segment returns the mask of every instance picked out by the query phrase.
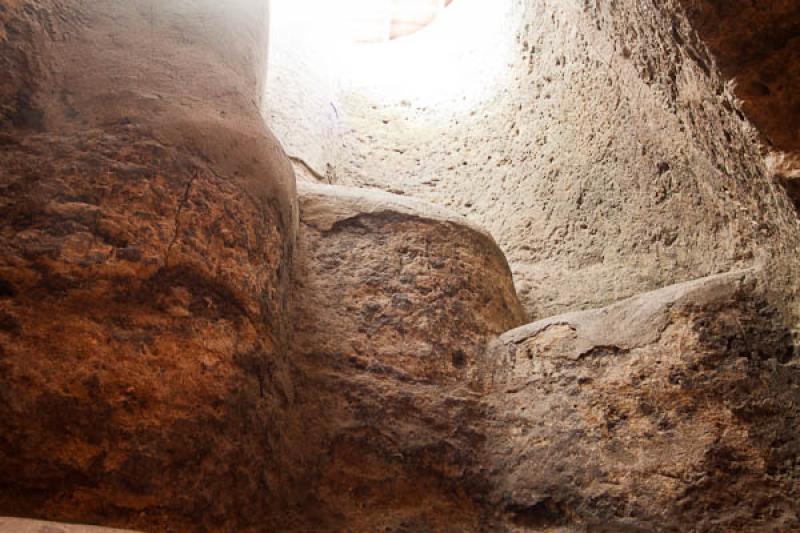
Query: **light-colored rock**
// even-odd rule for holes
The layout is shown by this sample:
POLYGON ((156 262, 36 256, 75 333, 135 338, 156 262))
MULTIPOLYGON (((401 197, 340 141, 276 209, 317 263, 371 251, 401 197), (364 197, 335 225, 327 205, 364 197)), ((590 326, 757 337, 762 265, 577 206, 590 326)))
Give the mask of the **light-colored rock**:
MULTIPOLYGON (((532 320, 575 310, 595 308, 666 285, 763 263, 792 261, 800 230, 791 202, 763 165, 757 132, 745 118, 728 78, 717 71, 713 58, 684 14, 683 5, 714 3, 670 0, 656 3, 565 0, 556 4, 542 0, 492 1, 464 0, 462 9, 494 7, 506 21, 489 37, 489 20, 472 26, 465 40, 454 42, 439 21, 420 33, 385 46, 370 45, 349 68, 338 73, 340 90, 331 97, 337 110, 335 129, 341 137, 318 168, 335 183, 401 192, 452 209, 489 230, 507 256, 521 298, 532 320), (414 68, 431 57, 442 57, 440 70, 465 73, 448 83, 414 68), (469 95, 473 85, 487 88, 480 99, 469 95), (484 75, 469 77, 478 67, 484 75)), ((718 33, 728 43, 748 46, 725 31, 718 33)), ((777 266, 781 280, 794 267, 777 266)), ((731 9, 725 19, 739 20, 738 11, 731 9)), ((775 0, 769 5, 793 5, 797 3, 775 0)), ((314 139, 311 148, 323 146, 323 139, 314 139)), ((761 13, 761 5, 746 9, 761 13)), ((797 288, 783 287, 790 296, 797 288)), ((748 26, 747 16, 736 22, 748 26)))
POLYGON ((32 520, 15 518, 0 517, 0 533, 135 533, 130 530, 113 529, 101 527, 50 522, 32 520))
POLYGON ((800 439, 793 429, 800 418, 800 370, 785 319, 758 295, 753 271, 699 280, 638 296, 605 309, 560 316, 503 334, 489 359, 494 366, 491 391, 486 396, 488 419, 485 463, 492 481, 490 500, 524 531, 536 531, 545 526, 569 525, 580 531, 790 531, 800 527, 798 491, 800 439))
POLYGON ((501 338, 501 342, 508 344, 519 344, 551 328, 565 327, 574 332, 575 339, 574 350, 561 354, 567 358, 577 360, 598 346, 611 347, 622 350, 631 350, 656 342, 669 323, 671 309, 676 306, 701 304, 706 306, 718 300, 725 301, 731 297, 736 285, 754 270, 722 274, 668 287, 628 299, 605 308, 572 313, 548 318, 507 332, 501 338))

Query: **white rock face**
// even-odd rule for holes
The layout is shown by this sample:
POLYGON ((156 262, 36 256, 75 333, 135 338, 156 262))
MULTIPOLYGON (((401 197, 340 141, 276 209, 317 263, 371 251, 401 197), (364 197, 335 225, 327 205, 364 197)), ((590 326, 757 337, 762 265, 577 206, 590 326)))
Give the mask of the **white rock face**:
POLYGON ((334 128, 340 138, 316 170, 328 181, 411 195, 456 211, 490 230, 508 257, 520 295, 532 319, 605 305, 645 290, 764 262, 781 263, 775 251, 795 247, 800 230, 788 198, 768 176, 755 142, 756 137, 705 49, 674 1, 643 7, 639 1, 628 0, 609 6, 603 2, 523 0, 493 3, 503 21, 493 39, 482 34, 495 23, 490 15, 473 27, 473 39, 462 44, 465 50, 440 63, 440 70, 451 73, 452 83, 442 85, 438 102, 430 93, 437 78, 430 60, 451 47, 448 16, 421 32, 378 50, 374 46, 358 55, 360 67, 333 73, 339 77, 334 128), (457 76, 479 64, 485 77, 471 80, 457 76), (402 62, 411 56, 420 62, 417 72, 402 62), (471 85, 481 85, 483 94, 469 94, 471 85))

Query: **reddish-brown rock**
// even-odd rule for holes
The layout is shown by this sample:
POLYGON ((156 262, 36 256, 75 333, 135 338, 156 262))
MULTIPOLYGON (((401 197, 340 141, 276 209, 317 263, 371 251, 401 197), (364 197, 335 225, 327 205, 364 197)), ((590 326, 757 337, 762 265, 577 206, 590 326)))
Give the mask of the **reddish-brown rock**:
POLYGON ((796 89, 800 80, 800 4, 793 0, 768 0, 755 3, 747 0, 681 0, 691 20, 704 42, 714 55, 724 75, 735 81, 736 93, 744 102, 745 110, 776 150, 800 151, 800 94, 796 89))
MULTIPOLYGON (((0 514, 160 531, 433 531, 779 531, 800 529, 797 340, 797 218, 750 143, 750 129, 675 2, 517 2, 512 61, 500 114, 474 113, 465 125, 439 124, 460 147, 441 159, 430 151, 447 145, 413 136, 414 152, 387 141, 380 150, 412 158, 413 167, 373 165, 359 169, 359 179, 404 176, 503 231, 531 287, 526 296, 531 310, 588 309, 525 325, 506 259, 488 233, 455 214, 407 197, 333 186, 308 185, 300 192, 301 221, 290 163, 260 121, 258 101, 265 21, 261 0, 159 2, 0 0, 0 117, 0 514), (674 281, 754 264, 760 267, 669 287, 599 308, 620 297, 674 281)), ((2 527, 70 529, 62 525, 0 520, 2 527)))
POLYGON ((742 100, 744 110, 763 135, 765 143, 771 150, 790 153, 786 161, 793 164, 776 175, 784 179, 789 195, 800 205, 800 182, 795 174, 800 172, 800 106, 800 24, 800 3, 794 0, 771 0, 756 2, 745 0, 681 0, 694 26, 715 57, 723 74, 734 82, 736 95, 742 100))
POLYGON ((480 384, 475 380, 487 340, 523 322, 523 315, 504 256, 489 235, 448 211, 421 202, 385 193, 331 186, 308 185, 300 190, 301 219, 293 296, 293 359, 298 366, 296 382, 299 410, 295 421, 303 428, 302 459, 308 476, 307 501, 303 506, 315 527, 327 531, 478 531, 482 512, 471 491, 481 482, 470 473, 470 466, 477 468, 481 443, 480 384))
POLYGON ((3 133, 0 142, 0 451, 0 512, 59 520, 73 520, 162 531, 262 529, 281 508, 279 455, 285 444, 279 421, 292 393, 286 363, 286 310, 296 211, 291 166, 261 123, 257 104, 264 11, 259 1, 226 2, 224 11, 203 0, 179 3, 4 1, 0 12, 0 58, 13 74, 1 83, 3 133))

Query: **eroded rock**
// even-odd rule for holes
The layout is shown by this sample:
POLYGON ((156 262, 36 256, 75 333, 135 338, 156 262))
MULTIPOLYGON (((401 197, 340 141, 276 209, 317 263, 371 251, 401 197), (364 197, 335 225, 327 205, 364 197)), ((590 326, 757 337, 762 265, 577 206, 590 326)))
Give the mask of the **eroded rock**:
MULTIPOLYGON (((296 256, 297 207, 290 163, 259 119, 263 4, 255 0, 163 2, 0 0, 0 66, 13 74, 0 80, 0 492, 0 511, 50 519, 102 523, 151 531, 532 531, 787 530, 798 529, 798 366, 789 331, 795 322, 797 219, 764 172, 744 123, 712 62, 683 18, 672 18, 673 0, 651 9, 640 2, 567 2, 556 12, 545 2, 518 3, 508 90, 496 107, 402 143, 385 142, 366 167, 349 169, 353 181, 413 176, 419 192, 444 200, 496 226, 526 281, 530 314, 590 307, 679 279, 760 262, 766 270, 738 272, 662 289, 605 308, 564 315, 520 327, 525 320, 505 257, 488 233, 448 211, 401 196, 329 186, 304 186, 296 256), (428 159, 430 146, 461 145, 467 131, 475 148, 428 159), (461 171, 484 175, 487 187, 464 188, 461 171), (484 127, 490 115, 501 130, 484 127)), ((392 122, 422 111, 401 100, 383 132, 392 141, 392 122)))
POLYGON ((151 531, 243 531, 264 528, 282 508, 278 494, 282 472, 278 458, 286 442, 279 423, 292 394, 286 358, 288 289, 296 210, 291 167, 273 138, 263 128, 257 106, 264 15, 262 3, 247 0, 225 3, 224 9, 204 1, 157 3, 104 1, 71 3, 31 0, 0 3, 0 56, 15 74, 1 83, 3 133, 0 151, 0 425, 0 511, 17 515, 133 527, 151 531))
POLYGON ((308 501, 303 505, 323 530, 383 531, 460 531, 480 529, 480 510, 470 496, 470 486, 480 481, 469 474, 469 465, 478 466, 476 450, 481 446, 479 386, 474 378, 488 339, 524 321, 505 258, 490 236, 451 213, 420 202, 384 193, 329 186, 303 186, 300 191, 301 224, 295 273, 293 358, 298 367, 297 383, 304 448, 301 459, 308 470, 308 501))
POLYGON ((304 353, 315 353, 327 364, 354 368, 408 382, 447 383, 462 381, 472 374, 487 339, 525 321, 505 258, 489 235, 452 213, 421 202, 380 192, 332 186, 304 185, 300 192, 301 222, 295 291, 295 344, 304 353))
POLYGON ((794 431, 799 419, 800 375, 789 334, 777 312, 752 292, 752 273, 744 272, 708 278, 642 295, 604 309, 556 317, 515 330, 502 336, 494 352, 493 392, 486 399, 490 407, 486 461, 491 467, 493 499, 523 531, 561 525, 607 531, 735 530, 740 531, 786 531, 800 528, 798 494, 800 440, 794 431))
MULTIPOLYGON (((785 162, 792 165, 790 171, 781 174, 786 180, 793 173, 800 173, 800 94, 797 90, 800 80, 800 4, 792 0, 770 0, 754 3, 743 0, 680 0, 700 35, 715 57, 723 74, 733 82, 735 93, 742 101, 744 110, 762 133, 764 143, 772 150, 787 154, 785 162)), ((785 184, 796 204, 800 204, 800 192, 797 180, 793 178, 785 184)))

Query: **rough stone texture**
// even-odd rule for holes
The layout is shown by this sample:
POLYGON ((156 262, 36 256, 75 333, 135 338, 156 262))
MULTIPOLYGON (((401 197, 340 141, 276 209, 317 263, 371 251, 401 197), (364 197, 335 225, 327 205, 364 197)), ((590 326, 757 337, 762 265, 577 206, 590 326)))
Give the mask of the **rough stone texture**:
POLYGON ((762 271, 745 270, 672 286, 598 309, 558 316, 508 331, 493 341, 494 334, 521 320, 504 260, 487 236, 452 214, 403 197, 331 186, 301 187, 301 225, 295 269, 293 355, 297 395, 290 433, 304 436, 291 467, 305 473, 295 512, 283 526, 285 530, 354 531, 676 531, 690 525, 697 531, 788 531, 800 527, 798 490, 800 441, 794 431, 800 417, 800 375, 789 319, 771 302, 762 271), (461 305, 471 299, 490 305, 461 305))
POLYGON ((291 165, 261 122, 258 106, 265 15, 262 2, 155 2, 7 0, 0 2, 0 60, 5 74, 0 83, 2 134, 0 138, 0 387, 0 512, 33 517, 99 523, 157 531, 243 531, 262 528, 282 506, 277 493, 283 473, 278 464, 284 441, 279 422, 292 393, 286 358, 288 288, 296 212, 291 165))
POLYGON ((317 353, 333 360, 327 361, 391 376, 398 380, 442 383, 462 380, 471 373, 489 335, 497 335, 525 321, 506 262, 491 236, 450 212, 424 203, 384 193, 331 186, 303 185, 300 195, 302 215, 293 301, 300 318, 294 318, 296 344, 303 353, 317 353))
MULTIPOLYGON (((608 2, 512 0, 491 3, 507 17, 496 37, 484 39, 482 26, 467 36, 451 56, 443 55, 440 68, 470 73, 440 87, 414 69, 412 60, 437 54, 438 46, 453 45, 438 22, 420 34, 402 39, 382 53, 365 54, 343 73, 343 91, 336 96, 342 142, 329 156, 335 167, 325 177, 341 184, 371 187, 411 195, 452 209, 489 229, 506 253, 525 307, 532 318, 598 306, 666 285, 771 260, 797 247, 798 223, 785 194, 764 168, 757 144, 758 135, 739 108, 736 98, 676 2, 608 2), (481 85, 491 85, 478 100, 458 91, 481 85), (384 74, 380 62, 387 57, 402 75, 384 74), (443 92, 443 102, 426 100, 426 90, 443 92), (482 43, 481 49, 471 54, 474 42, 482 43), (371 81, 367 73, 382 72, 371 81), (406 92, 392 91, 400 83, 406 92), (468 103, 454 107, 464 96, 468 103)), ((481 8, 486 2, 464 0, 462 9, 481 8)))
POLYGON ((33 520, 0 517, 0 533, 135 533, 131 531, 89 526, 37 521, 33 520))
POLYGON ((774 176, 783 184, 794 203, 796 208, 800 211, 800 152, 787 153, 785 152, 772 152, 766 158, 768 170, 774 176))
POLYGON ((298 239, 292 321, 294 325, 293 360, 298 366, 296 385, 299 411, 297 419, 304 442, 302 461, 308 474, 308 501, 301 505, 318 531, 478 531, 479 512, 468 492, 472 481, 464 475, 481 440, 474 427, 480 423, 477 390, 472 385, 488 339, 524 321, 506 262, 492 238, 454 214, 417 201, 382 193, 313 184, 300 189, 301 226, 298 239))
MULTIPOLYGON (((290 163, 260 122, 263 71, 263 4, 255 0, 162 2, 0 0, 0 67, 12 74, 0 79, 0 470, 0 512, 48 519, 100 523, 153 531, 678 531, 783 531, 799 529, 798 345, 798 218, 758 153, 755 134, 676 2, 509 0, 496 23, 515 29, 455 50, 468 62, 481 50, 505 59, 493 72, 477 61, 469 67, 492 80, 469 97, 428 107, 402 97, 374 102, 368 92, 348 95, 341 150, 320 144, 317 161, 295 160, 318 180, 316 164, 332 164, 329 179, 418 195, 455 208, 470 219, 406 196, 334 186, 304 185, 300 223, 290 163), (531 316, 574 311, 527 325, 502 248, 507 251, 531 316), (736 267, 755 267, 623 299, 635 292, 736 267), (499 245, 475 221, 493 230, 499 245)), ((433 32, 444 18, 405 43, 414 47, 433 32)), ((464 14, 471 1, 460 0, 447 11, 464 14)), ((775 158, 769 168, 779 176, 786 162, 775 158)))
POLYGON ((334 30, 337 26, 337 6, 335 2, 322 3, 315 0, 273 0, 270 34, 269 66, 265 92, 264 118, 269 127, 279 139, 292 161, 299 181, 330 181, 326 178, 336 137, 338 114, 335 93, 336 79, 332 71, 335 67, 335 54, 338 44, 334 30), (321 42, 327 43, 324 48, 315 45, 321 42))
POLYGON ((538 531, 557 526, 569 526, 570 530, 609 531, 793 531, 800 528, 800 438, 795 430, 800 419, 800 373, 790 336, 778 311, 759 297, 751 273, 742 272, 691 282, 642 295, 604 309, 558 316, 514 330, 501 337, 490 359, 495 366, 487 399, 489 421, 485 446, 492 490, 489 500, 523 531, 538 531))
MULTIPOLYGON (((761 131, 767 144, 771 149, 792 154, 794 158, 800 157, 800 93, 797 89, 800 84, 800 4, 792 0, 771 0, 755 3, 744 0, 682 0, 681 2, 699 33, 714 55, 723 74, 735 82, 735 93, 743 102, 743 109, 761 131)), ((797 182, 790 183, 790 192, 798 202, 797 182)), ((795 162, 793 168, 800 173, 800 163, 795 162)))

